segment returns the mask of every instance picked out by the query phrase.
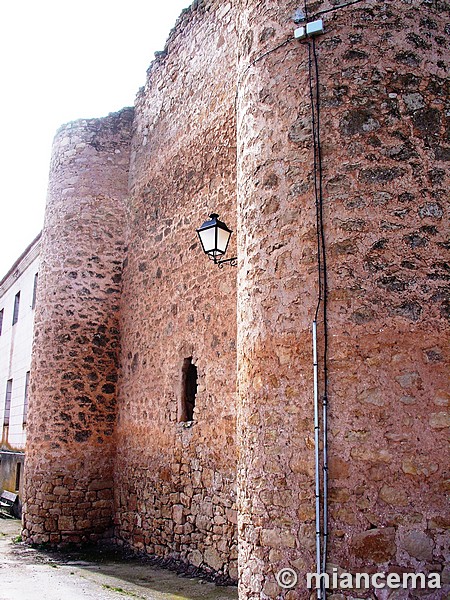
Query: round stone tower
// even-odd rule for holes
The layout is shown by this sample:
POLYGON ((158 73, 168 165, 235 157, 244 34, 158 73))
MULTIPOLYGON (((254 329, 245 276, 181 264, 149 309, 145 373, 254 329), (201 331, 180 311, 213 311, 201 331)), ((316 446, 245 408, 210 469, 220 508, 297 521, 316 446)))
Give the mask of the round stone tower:
POLYGON ((445 20, 438 4, 418 0, 356 3, 317 2, 309 3, 266 1, 241 2, 237 109, 239 278, 238 283, 238 401, 240 598, 310 598, 305 573, 316 571, 315 548, 313 371, 311 328, 319 298, 315 175, 318 201, 322 195, 327 287, 327 337, 324 325, 324 288, 318 314, 320 401, 324 395, 324 367, 326 358, 328 391, 328 563, 344 572, 441 571, 443 566, 445 438, 445 350, 441 337, 448 316, 443 289, 444 218, 446 187, 444 134, 445 20), (323 18, 324 34, 294 40, 294 29, 323 18), (287 567, 296 572, 298 583, 286 572, 283 592, 275 575, 287 567), (314 129, 321 137, 314 153, 311 94, 315 103, 314 129))
POLYGON ((42 237, 41 266, 36 307, 29 418, 27 434, 24 504, 24 540, 36 543, 60 544, 93 541, 108 534, 112 523, 113 490, 112 478, 113 434, 116 412, 116 390, 119 337, 118 308, 124 247, 125 198, 127 194, 130 138, 134 109, 125 109, 102 119, 80 120, 61 127, 54 140, 45 222, 42 237))

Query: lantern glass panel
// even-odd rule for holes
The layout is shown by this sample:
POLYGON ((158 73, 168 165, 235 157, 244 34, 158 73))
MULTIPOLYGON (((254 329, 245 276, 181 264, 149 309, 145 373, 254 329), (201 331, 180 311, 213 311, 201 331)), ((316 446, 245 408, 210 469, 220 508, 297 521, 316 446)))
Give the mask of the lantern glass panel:
POLYGON ((225 229, 218 228, 217 233, 218 233, 217 240, 217 249, 219 254, 225 254, 231 234, 231 231, 223 230, 225 229))
POLYGON ((215 234, 216 228, 212 227, 198 232, 205 253, 211 253, 215 250, 216 246, 215 234))

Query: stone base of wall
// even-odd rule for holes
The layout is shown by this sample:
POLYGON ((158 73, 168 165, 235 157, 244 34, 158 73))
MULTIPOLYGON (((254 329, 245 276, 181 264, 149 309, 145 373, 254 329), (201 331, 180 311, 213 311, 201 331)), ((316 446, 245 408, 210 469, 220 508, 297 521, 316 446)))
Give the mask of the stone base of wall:
POLYGON ((127 469, 121 469, 116 481, 115 534, 117 544, 153 557, 162 564, 174 565, 183 570, 197 571, 221 581, 232 582, 237 580, 237 515, 235 503, 235 483, 228 481, 220 471, 198 465, 188 465, 186 458, 164 468, 155 464, 142 469, 132 465, 127 469), (132 489, 132 494, 123 492, 132 489))
POLYGON ((138 551, 122 540, 115 537, 111 540, 111 545, 122 550, 126 554, 131 552, 133 556, 139 557, 140 559, 153 566, 171 570, 183 576, 197 578, 215 583, 221 586, 238 586, 238 581, 237 577, 233 578, 222 573, 218 572, 211 568, 196 566, 187 561, 174 558, 170 556, 165 557, 138 551))
POLYGON ((99 480, 87 483, 72 475, 60 473, 50 481, 45 473, 39 474, 27 474, 27 478, 32 476, 35 489, 40 490, 33 496, 29 496, 25 505, 22 536, 25 541, 39 545, 43 544, 59 548, 70 546, 79 546, 112 539, 113 533, 112 506, 112 482, 99 480))

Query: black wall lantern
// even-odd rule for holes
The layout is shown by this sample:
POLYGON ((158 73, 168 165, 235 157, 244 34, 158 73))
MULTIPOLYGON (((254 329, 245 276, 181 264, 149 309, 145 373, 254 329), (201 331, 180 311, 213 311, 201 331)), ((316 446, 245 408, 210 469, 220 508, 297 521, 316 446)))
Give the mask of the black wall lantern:
POLYGON ((226 262, 232 266, 237 266, 237 257, 226 259, 219 259, 218 257, 223 256, 226 252, 232 232, 227 225, 218 219, 218 214, 212 213, 208 221, 206 221, 196 230, 200 240, 203 250, 211 260, 221 268, 226 262))

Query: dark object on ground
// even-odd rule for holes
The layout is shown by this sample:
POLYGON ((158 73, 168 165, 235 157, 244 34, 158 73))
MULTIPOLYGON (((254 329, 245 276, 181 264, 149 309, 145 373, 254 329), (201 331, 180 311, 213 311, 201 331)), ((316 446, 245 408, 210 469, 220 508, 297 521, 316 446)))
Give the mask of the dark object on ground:
POLYGON ((0 499, 0 517, 13 518, 17 518, 19 515, 19 502, 18 495, 12 492, 3 489, 0 499))

